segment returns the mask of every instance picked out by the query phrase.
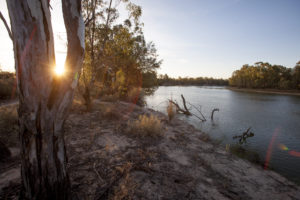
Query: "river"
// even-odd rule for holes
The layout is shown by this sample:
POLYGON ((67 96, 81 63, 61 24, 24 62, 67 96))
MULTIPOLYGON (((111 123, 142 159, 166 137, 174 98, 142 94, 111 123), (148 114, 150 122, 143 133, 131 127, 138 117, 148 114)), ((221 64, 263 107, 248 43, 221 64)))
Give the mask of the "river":
MULTIPOLYGON (((170 86, 166 87, 162 86, 157 89, 154 94, 146 98, 147 107, 166 113, 167 99, 171 99, 175 100, 181 104, 181 99, 180 95, 183 94, 187 101, 196 106, 201 107, 201 111, 208 121, 202 122, 195 117, 178 116, 195 126, 198 129, 208 134, 215 139, 221 141, 221 145, 233 144, 238 142, 233 140, 233 136, 240 135, 250 127, 252 132, 254 133, 254 137, 248 138, 247 143, 243 145, 247 149, 256 151, 263 162, 268 161, 270 167, 279 173, 294 181, 300 183, 300 96, 295 96, 272 94, 266 94, 250 92, 233 91, 222 87, 204 87, 190 86, 186 87, 174 86, 170 86), (215 108, 219 108, 220 112, 215 112, 214 121, 210 120, 211 111, 215 108)), ((192 108, 193 113, 198 114, 196 110, 192 108)))

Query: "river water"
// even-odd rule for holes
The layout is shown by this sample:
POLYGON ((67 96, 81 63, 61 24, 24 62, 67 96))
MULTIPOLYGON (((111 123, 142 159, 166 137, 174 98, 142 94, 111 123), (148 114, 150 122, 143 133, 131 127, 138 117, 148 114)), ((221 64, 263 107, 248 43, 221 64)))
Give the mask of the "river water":
MULTIPOLYGON (((261 160, 268 163, 270 167, 279 173, 296 182, 300 183, 300 96, 295 96, 234 91, 221 87, 204 87, 190 86, 186 87, 174 86, 162 87, 157 88, 154 94, 146 98, 147 107, 166 113, 167 99, 171 99, 175 100, 181 104, 181 99, 180 95, 183 94, 187 101, 196 106, 201 107, 201 111, 207 120, 206 122, 201 122, 195 117, 178 116, 195 126, 198 129, 208 134, 213 138, 221 141, 221 145, 233 144, 238 142, 233 140, 233 136, 240 135, 250 127, 252 132, 254 133, 254 137, 248 138, 247 143, 243 145, 247 149, 253 150, 259 153, 261 160), (213 122, 210 118, 211 110, 218 107, 220 111, 215 113, 213 122)), ((192 108, 192 112, 198 115, 197 111, 192 108)))

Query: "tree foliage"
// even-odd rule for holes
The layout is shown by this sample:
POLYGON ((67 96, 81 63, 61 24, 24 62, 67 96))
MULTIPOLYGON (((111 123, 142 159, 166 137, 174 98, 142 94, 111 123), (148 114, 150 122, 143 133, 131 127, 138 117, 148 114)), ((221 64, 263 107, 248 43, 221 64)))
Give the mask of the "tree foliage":
POLYGON ((152 86, 156 79, 156 70, 162 62, 158 60, 155 45, 151 42, 147 43, 143 33, 143 24, 139 21, 143 11, 141 7, 127 0, 115 1, 117 0, 82 0, 86 29, 86 36, 85 40, 86 46, 86 51, 83 69, 81 75, 79 91, 87 105, 90 105, 93 97, 101 92, 101 94, 108 93, 117 93, 121 97, 126 97, 129 90, 135 87, 148 86, 152 86), (120 4, 124 4, 128 13, 128 17, 124 22, 120 23, 118 9, 120 4), (143 81, 144 77, 147 82, 145 85, 143 81), (122 83, 120 83, 120 77, 122 77, 122 83))
POLYGON ((300 62, 298 62, 294 68, 289 68, 279 65, 272 65, 268 63, 258 62, 251 66, 247 64, 242 66, 242 68, 233 72, 232 76, 229 80, 229 85, 244 88, 261 88, 282 89, 300 89, 300 62))

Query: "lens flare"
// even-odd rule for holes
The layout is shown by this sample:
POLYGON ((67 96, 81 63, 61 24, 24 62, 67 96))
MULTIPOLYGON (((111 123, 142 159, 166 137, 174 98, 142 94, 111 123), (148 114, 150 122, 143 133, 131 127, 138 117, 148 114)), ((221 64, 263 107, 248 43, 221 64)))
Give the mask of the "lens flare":
POLYGON ((273 147, 273 143, 274 143, 276 139, 278 134, 279 134, 280 130, 279 128, 276 128, 273 134, 270 142, 268 148, 266 156, 265 165, 264 163, 264 168, 265 170, 268 169, 269 163, 271 158, 273 147))
POLYGON ((280 147, 278 148, 284 151, 288 151, 289 150, 288 147, 283 144, 279 144, 278 146, 280 147))
POLYGON ((300 152, 293 151, 289 151, 288 153, 293 156, 298 157, 300 157, 300 152))

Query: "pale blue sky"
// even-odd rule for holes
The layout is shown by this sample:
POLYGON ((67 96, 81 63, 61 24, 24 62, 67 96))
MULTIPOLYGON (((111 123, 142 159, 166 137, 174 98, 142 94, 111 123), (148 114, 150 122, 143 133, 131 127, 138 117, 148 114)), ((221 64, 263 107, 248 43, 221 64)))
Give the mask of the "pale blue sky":
MULTIPOLYGON (((289 67, 293 67, 300 58, 300 0, 134 0, 134 2, 142 6, 143 12, 144 31, 147 40, 152 41, 156 44, 160 58, 164 60, 159 73, 166 73, 172 77, 185 76, 195 77, 200 76, 210 76, 218 78, 226 78, 230 77, 232 72, 240 67, 244 64, 252 64, 258 61, 265 61, 274 64, 280 64, 289 67)), ((0 63, 4 69, 8 68, 12 69, 13 63, 13 57, 11 44, 2 24, 0 26, 0 63)), ((61 16, 57 14, 59 10, 57 0, 53 0, 54 7, 53 19, 56 21, 52 23, 56 32, 64 32, 61 16)), ((59 40, 56 44, 59 51, 63 51, 63 41, 59 40)), ((2 12, 6 12, 4 0, 0 0, 0 8, 2 12)))

